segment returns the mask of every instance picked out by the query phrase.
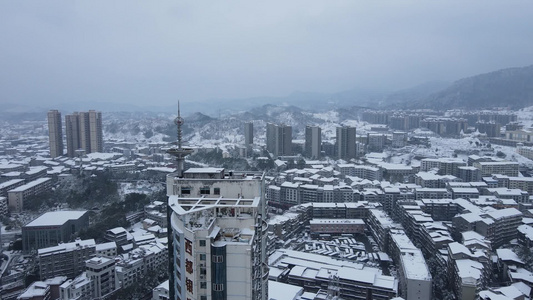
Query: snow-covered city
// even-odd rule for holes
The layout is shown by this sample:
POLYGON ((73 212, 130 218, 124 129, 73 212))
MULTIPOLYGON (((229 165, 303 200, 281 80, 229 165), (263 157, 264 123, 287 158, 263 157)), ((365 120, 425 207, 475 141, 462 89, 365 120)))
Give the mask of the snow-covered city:
POLYGON ((533 300, 533 24, 531 0, 365 1, 342 0, 240 1, 21 0, 0 2, 0 300, 533 300))
MULTIPOLYGON (((518 110, 373 110, 365 108, 311 112, 296 107, 264 105, 260 115, 250 111, 214 118, 197 112, 179 117, 170 113, 121 114, 93 111, 62 114, 54 109, 36 120, 4 121, 0 133, 0 210, 2 214, 2 299, 173 299, 178 292, 214 296, 218 291, 205 288, 217 284, 216 265, 220 244, 232 245, 241 256, 236 260, 227 252, 225 271, 253 280, 256 260, 261 261, 257 285, 268 285, 269 299, 482 299, 528 299, 533 285, 533 257, 530 250, 533 240, 533 106, 518 110), (180 286, 181 271, 187 273, 183 291, 180 286), (259 232, 257 217, 265 224, 259 232), (189 263, 181 270, 180 260, 189 263), (247 264, 242 255, 250 256, 247 264), (182 238, 175 234, 187 232, 182 238)), ((258 290, 247 289, 244 281, 228 282, 248 299, 258 290)))

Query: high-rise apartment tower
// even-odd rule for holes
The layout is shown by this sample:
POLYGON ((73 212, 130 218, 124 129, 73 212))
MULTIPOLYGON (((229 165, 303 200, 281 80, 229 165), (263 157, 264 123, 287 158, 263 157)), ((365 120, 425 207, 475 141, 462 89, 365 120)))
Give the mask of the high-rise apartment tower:
POLYGON ((287 125, 278 125, 271 123, 267 123, 267 129, 266 138, 267 150, 271 153, 273 153, 275 157, 282 156, 288 156, 292 155, 292 127, 287 125))
POLYGON ((80 149, 85 150, 86 153, 99 152, 103 152, 103 133, 101 112, 91 110, 87 112, 76 112, 70 115, 65 116, 67 148, 67 153, 70 158, 76 156, 76 150, 80 149))
POLYGON ((245 145, 248 146, 253 144, 253 124, 252 122, 248 122, 244 124, 244 129, 245 145))
POLYGON ((344 127, 337 127, 336 132, 336 151, 338 158, 342 159, 347 160, 354 158, 356 158, 356 128, 354 127, 342 126, 344 127))
POLYGON ((47 115, 48 119, 49 140, 50 150, 50 156, 53 158, 64 155, 63 154, 64 147, 63 140, 62 126, 61 113, 57 110, 50 110, 47 115))
POLYGON ((322 142, 321 133, 321 128, 317 126, 306 126, 305 133, 305 155, 310 158, 315 159, 319 159, 321 155, 321 146, 322 142))

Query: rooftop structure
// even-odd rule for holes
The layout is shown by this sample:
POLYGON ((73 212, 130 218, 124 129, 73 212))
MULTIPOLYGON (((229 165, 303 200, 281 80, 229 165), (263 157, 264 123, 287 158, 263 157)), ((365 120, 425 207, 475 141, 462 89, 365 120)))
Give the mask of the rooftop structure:
POLYGON ((177 173, 180 178, 184 169, 184 165, 185 157, 193 152, 193 150, 189 148, 183 148, 182 141, 182 131, 181 127, 184 123, 184 119, 181 117, 180 110, 179 101, 178 104, 178 115, 174 121, 177 127, 177 143, 176 141, 177 146, 176 148, 172 148, 167 151, 169 154, 176 157, 177 169, 177 173))
POLYGON ((363 295, 367 296, 372 295, 377 298, 382 299, 388 299, 396 296, 398 292, 398 281, 394 277, 383 275, 379 269, 364 266, 363 264, 342 260, 338 260, 327 256, 284 249, 277 249, 269 258, 269 265, 270 267, 288 271, 288 283, 312 290, 316 290, 322 287, 327 287, 331 281, 337 282, 339 286, 344 287, 339 290, 339 295, 341 298, 352 299, 354 294, 363 295))

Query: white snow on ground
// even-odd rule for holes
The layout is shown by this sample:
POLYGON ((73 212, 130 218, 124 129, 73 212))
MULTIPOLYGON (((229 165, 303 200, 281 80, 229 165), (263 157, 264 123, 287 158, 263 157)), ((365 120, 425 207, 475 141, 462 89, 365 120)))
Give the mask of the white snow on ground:
MULTIPOLYGON (((500 151, 505 154, 504 159, 517 162, 528 167, 533 167, 533 161, 517 153, 515 149, 517 148, 492 144, 490 149, 488 146, 489 143, 480 141, 475 135, 468 135, 460 139, 433 137, 427 137, 431 146, 427 148, 424 146, 409 146, 395 151, 393 156, 389 151, 389 162, 394 163, 405 163, 412 160, 415 155, 423 157, 437 158, 441 157, 448 158, 454 157, 455 149, 464 152, 478 150, 480 155, 488 155, 495 156, 500 151)), ((466 162, 468 154, 460 154, 456 157, 466 162)))
POLYGON ((317 113, 311 114, 314 118, 320 119, 325 121, 326 122, 331 123, 331 122, 335 123, 339 123, 339 115, 337 111, 332 111, 329 111, 321 113, 317 113))
POLYGON ((530 168, 533 168, 533 161, 521 155, 516 152, 516 148, 512 147, 496 145, 491 146, 493 147, 496 153, 500 151, 507 155, 506 156, 505 159, 510 161, 514 161, 526 166, 530 168))
POLYGON ((147 138, 146 138, 142 132, 139 133, 135 135, 130 133, 123 133, 121 132, 112 134, 105 132, 104 133, 104 139, 109 140, 122 140, 127 142, 146 143, 157 143, 166 142, 162 139, 168 137, 167 135, 159 133, 154 133, 153 137, 147 138))
POLYGON ((516 111, 517 117, 519 122, 523 124, 525 128, 528 128, 533 127, 533 106, 532 106, 521 109, 517 113, 516 111))
POLYGON ((150 194, 154 192, 158 191, 164 188, 162 185, 158 184, 154 184, 147 181, 140 181, 136 183, 120 183, 119 190, 119 195, 123 196, 127 194, 132 193, 150 194))

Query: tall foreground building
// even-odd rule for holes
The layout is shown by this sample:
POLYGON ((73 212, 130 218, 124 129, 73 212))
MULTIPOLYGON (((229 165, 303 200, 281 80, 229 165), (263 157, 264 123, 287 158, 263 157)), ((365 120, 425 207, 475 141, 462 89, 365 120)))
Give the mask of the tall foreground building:
POLYGON ((80 149, 85 150, 86 153, 99 152, 103 152, 103 132, 101 112, 91 110, 88 112, 74 112, 73 114, 65 116, 65 122, 67 146, 67 153, 70 158, 76 156, 76 150, 80 149))
POLYGON ((292 127, 287 125, 277 125, 272 123, 268 123, 267 126, 266 138, 267 150, 271 153, 273 153, 275 157, 282 156, 288 156, 292 155, 292 127))
POLYGON ((64 146, 63 141, 62 125, 61 114, 58 110, 50 110, 47 115, 48 119, 49 140, 50 152, 50 156, 53 158, 63 155, 64 146))
POLYGON ((268 227, 265 211, 262 174, 235 173, 225 174, 224 169, 210 168, 200 168, 185 170, 183 179, 171 174, 167 176, 168 211, 170 271, 170 299, 223 299, 268 299, 268 269, 266 248, 268 227))
POLYGON ((356 127, 342 126, 344 127, 337 127, 336 132, 336 151, 338 158, 342 159, 347 160, 354 158, 356 158, 356 127))
POLYGON ((268 226, 266 222, 266 212, 264 194, 264 174, 231 172, 227 175, 223 168, 194 168, 183 171, 185 157, 190 151, 182 146, 181 127, 184 121, 181 117, 178 108, 178 116, 175 121, 177 128, 177 148, 171 149, 167 152, 177 158, 177 171, 167 176, 167 194, 168 198, 167 219, 169 226, 168 236, 169 258, 169 294, 171 300, 184 299, 245 299, 264 300, 268 299, 268 263, 266 249, 268 226))
POLYGON ((319 159, 321 155, 321 146, 322 142, 321 135, 321 128, 317 126, 306 126, 305 133, 305 155, 310 158, 315 159, 319 159))

